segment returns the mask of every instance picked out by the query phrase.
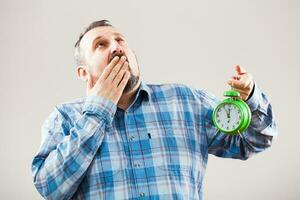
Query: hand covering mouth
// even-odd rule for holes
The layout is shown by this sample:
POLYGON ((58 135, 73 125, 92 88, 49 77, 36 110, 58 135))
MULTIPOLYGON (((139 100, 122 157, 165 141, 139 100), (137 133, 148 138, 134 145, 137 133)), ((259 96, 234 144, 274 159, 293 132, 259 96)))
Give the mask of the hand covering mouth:
POLYGON ((120 59, 123 55, 124 56, 126 57, 126 61, 129 62, 127 56, 125 54, 119 53, 114 53, 116 54, 111 54, 113 55, 109 58, 108 63, 110 63, 113 59, 114 57, 118 56, 120 59))

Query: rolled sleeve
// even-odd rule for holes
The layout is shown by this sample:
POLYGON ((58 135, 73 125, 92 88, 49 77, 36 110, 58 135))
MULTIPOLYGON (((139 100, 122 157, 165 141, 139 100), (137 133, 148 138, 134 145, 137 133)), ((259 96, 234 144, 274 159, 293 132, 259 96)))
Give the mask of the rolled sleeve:
POLYGON ((254 83, 253 92, 249 99, 248 99, 245 101, 248 105, 251 111, 253 111, 257 109, 259 105, 261 99, 260 95, 261 97, 261 92, 259 88, 258 88, 256 83, 254 83))
POLYGON ((83 114, 87 113, 88 114, 95 114, 105 121, 110 124, 112 121, 117 108, 117 106, 115 103, 108 99, 103 97, 97 96, 87 96, 85 99, 85 101, 82 112, 83 114))

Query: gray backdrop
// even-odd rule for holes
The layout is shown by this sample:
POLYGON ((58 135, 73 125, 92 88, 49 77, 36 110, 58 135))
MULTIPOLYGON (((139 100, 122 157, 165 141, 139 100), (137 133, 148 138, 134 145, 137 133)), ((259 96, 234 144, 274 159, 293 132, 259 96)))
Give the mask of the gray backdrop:
POLYGON ((299 123, 299 90, 300 38, 300 2, 295 0, 261 0, 193 1, 189 0, 181 1, 136 0, 120 1, 81 1, 35 0, 28 1, 0 0, 0 49, 1 63, 0 84, 1 104, 0 121, 1 128, 0 151, 1 160, 0 169, 0 199, 41 199, 33 186, 30 167, 32 159, 40 144, 40 128, 43 121, 53 109, 55 105, 74 98, 85 95, 85 84, 76 77, 73 56, 73 46, 80 32, 92 21, 106 18, 123 31, 138 56, 143 79, 149 83, 183 83, 199 88, 205 88, 222 98, 223 91, 229 88, 225 82, 234 74, 234 64, 240 64, 252 74, 259 85, 271 99, 279 129, 279 135, 272 148, 246 161, 223 159, 210 156, 206 175, 204 181, 204 199, 209 200, 272 200, 300 200, 299 184, 300 186, 299 135, 298 131, 299 123))

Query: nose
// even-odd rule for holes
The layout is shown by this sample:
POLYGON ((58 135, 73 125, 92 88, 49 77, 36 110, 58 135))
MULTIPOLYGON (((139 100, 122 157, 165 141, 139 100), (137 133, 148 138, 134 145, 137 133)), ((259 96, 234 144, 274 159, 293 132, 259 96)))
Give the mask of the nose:
POLYGON ((118 45, 114 45, 116 46, 112 48, 112 53, 111 51, 112 58, 116 56, 122 56, 124 53, 123 49, 118 45))

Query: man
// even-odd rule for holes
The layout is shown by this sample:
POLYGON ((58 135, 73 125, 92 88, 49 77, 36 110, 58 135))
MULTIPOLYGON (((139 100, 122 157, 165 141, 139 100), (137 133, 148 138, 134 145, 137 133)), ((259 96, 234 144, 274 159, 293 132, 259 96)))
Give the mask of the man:
POLYGON ((165 84, 161 85, 145 84, 141 79, 139 66, 134 53, 129 47, 127 41, 117 28, 111 26, 107 20, 93 22, 81 35, 75 46, 75 57, 77 64, 77 73, 80 79, 86 82, 86 97, 58 105, 42 126, 42 145, 33 160, 32 168, 35 187, 44 198, 49 199, 192 199, 202 199, 202 184, 209 153, 221 157, 245 160, 254 154, 262 151, 271 146, 271 142, 276 135, 276 128, 270 103, 265 94, 261 92, 251 75, 239 66, 236 67, 237 75, 231 78, 228 83, 241 93, 241 97, 246 101, 252 111, 252 120, 248 129, 239 135, 231 136, 220 132, 213 126, 212 117, 212 111, 220 101, 206 91, 191 88, 181 84, 165 84))

